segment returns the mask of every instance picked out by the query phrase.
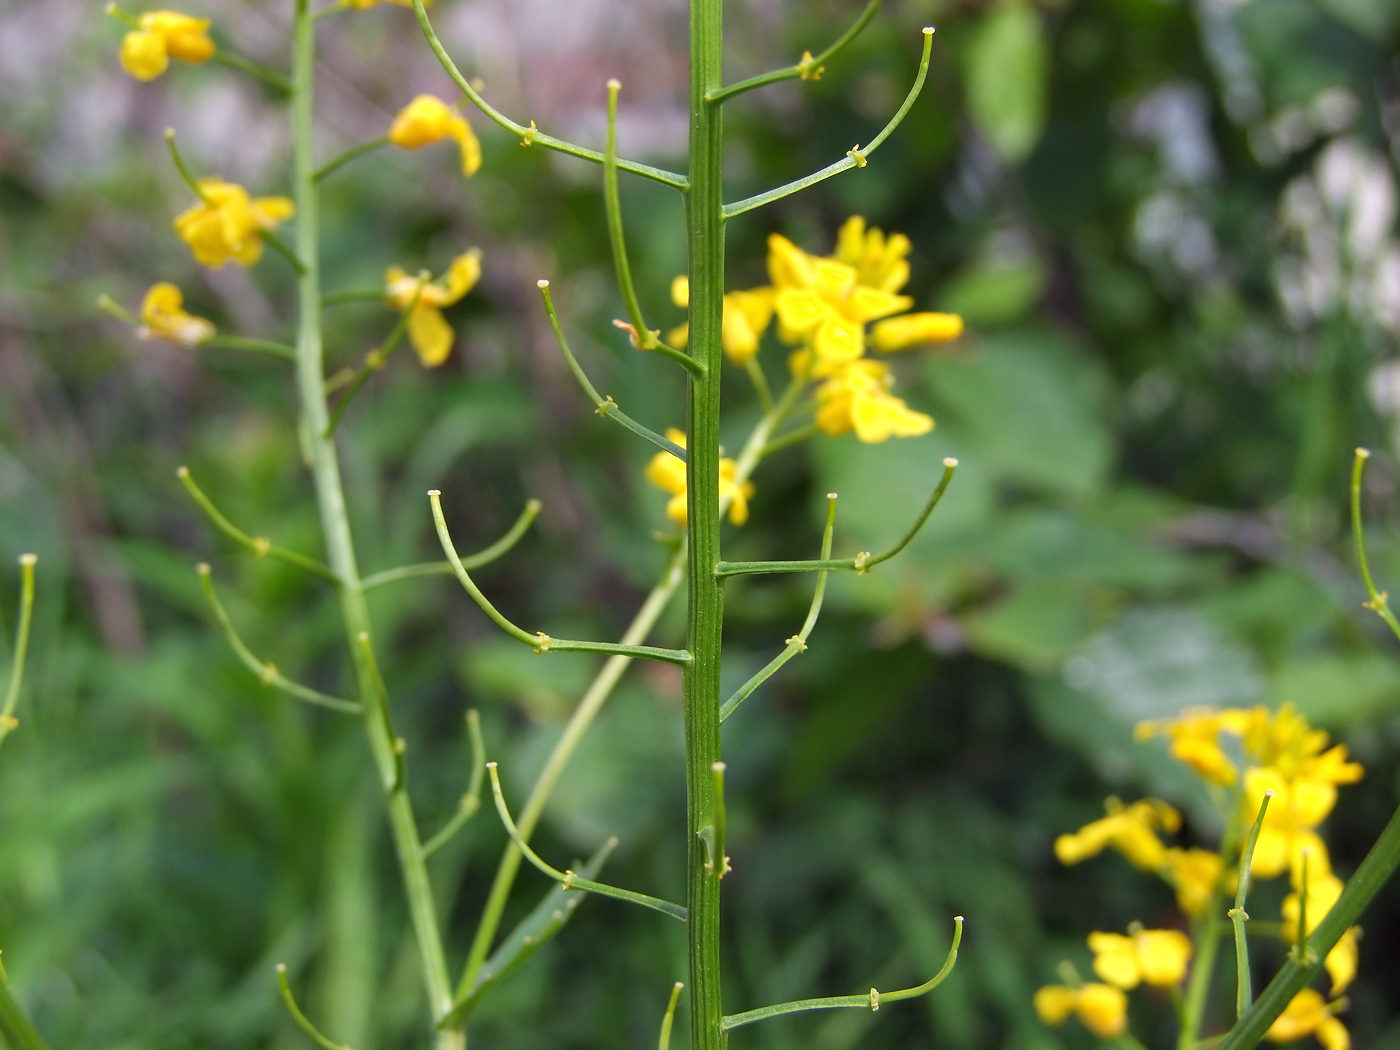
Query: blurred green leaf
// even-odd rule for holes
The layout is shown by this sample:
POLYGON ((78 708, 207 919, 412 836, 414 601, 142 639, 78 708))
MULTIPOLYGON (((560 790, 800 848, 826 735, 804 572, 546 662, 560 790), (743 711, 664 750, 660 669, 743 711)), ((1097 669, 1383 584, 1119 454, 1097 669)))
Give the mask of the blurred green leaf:
POLYGON ((1004 159, 1013 164, 1026 158, 1041 136, 1046 118, 1049 57, 1041 19, 1031 4, 1010 0, 993 9, 976 28, 966 60, 965 77, 968 102, 973 118, 1004 159))

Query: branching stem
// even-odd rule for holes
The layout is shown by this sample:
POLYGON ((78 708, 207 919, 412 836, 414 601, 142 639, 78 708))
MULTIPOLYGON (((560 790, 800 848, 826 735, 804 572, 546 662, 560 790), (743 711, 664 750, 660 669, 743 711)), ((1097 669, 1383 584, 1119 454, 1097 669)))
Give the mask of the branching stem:
MULTIPOLYGON (((521 138, 523 145, 540 145, 552 150, 600 164, 604 162, 603 154, 540 132, 532 123, 528 128, 510 119, 490 105, 464 76, 446 51, 431 24, 422 0, 412 0, 421 30, 438 60, 455 84, 482 113, 498 125, 521 138)), ((686 190, 689 184, 684 176, 652 166, 625 160, 618 160, 619 168, 677 189, 686 190)))
POLYGON ((920 93, 926 79, 930 61, 933 27, 925 27, 922 54, 916 79, 904 101, 884 129, 865 147, 855 147, 842 159, 812 174, 779 187, 724 206, 722 217, 726 220, 799 192, 851 168, 865 166, 869 157, 902 122, 920 93))
POLYGON ((919 532, 941 500, 958 466, 958 460, 945 457, 943 474, 922 510, 902 537, 890 547, 876 555, 862 553, 852 558, 785 561, 718 562, 714 571, 716 577, 750 574, 815 571, 844 570, 867 571, 900 553, 919 532))
POLYGON ((682 921, 686 921, 686 909, 679 905, 650 896, 592 881, 571 871, 560 871, 543 860, 522 837, 510 814, 504 798, 495 761, 487 764, 494 799, 498 814, 511 840, 533 866, 559 883, 567 890, 577 890, 591 892, 640 905, 682 921))

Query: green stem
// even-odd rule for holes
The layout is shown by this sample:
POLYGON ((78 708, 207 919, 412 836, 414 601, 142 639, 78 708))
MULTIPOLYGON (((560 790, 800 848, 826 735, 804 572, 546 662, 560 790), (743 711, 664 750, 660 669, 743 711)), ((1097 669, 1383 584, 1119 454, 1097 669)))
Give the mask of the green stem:
POLYGON ((253 337, 226 335, 215 335, 198 344, 203 347, 233 349, 266 354, 293 362, 298 359, 295 349, 282 343, 253 337))
POLYGON ((719 726, 723 591, 715 569, 721 558, 719 490, 722 304, 724 291, 724 240, 722 107, 706 100, 723 86, 722 0, 690 0, 690 166, 687 202, 690 353, 707 371, 687 386, 688 628, 686 646, 693 659, 683 667, 683 689, 687 798, 687 946, 690 999, 690 1050, 723 1050, 726 1041, 721 991, 720 924, 721 880, 708 874, 702 830, 715 826, 717 809, 712 765, 721 760, 719 726))
MULTIPOLYGON (((313 143, 313 106, 315 61, 314 22, 309 0, 295 0, 292 114, 297 241, 299 322, 297 376, 302 420, 308 443, 329 563, 341 585, 337 592, 359 694, 364 705, 364 725, 381 784, 393 784, 385 793, 389 820, 424 975, 431 1018, 434 1023, 452 1009, 452 991, 417 824, 403 778, 396 775, 401 757, 390 734, 375 670, 359 637, 370 637, 371 624, 359 574, 335 444, 325 436, 328 415, 324 384, 319 255, 319 206, 313 143)), ((462 1050, 466 1039, 460 1026, 436 1033, 436 1050, 462 1050)))
MULTIPOLYGON (((798 634, 788 640, 783 651, 750 679, 725 701, 720 710, 721 722, 725 721, 753 692, 792 658, 807 649, 806 641, 817 621, 823 602, 828 573, 819 571, 813 598, 806 618, 798 634)), ((828 512, 826 526, 823 534, 821 555, 823 559, 829 557, 833 534, 837 496, 828 493, 828 512)))
POLYGON ((0 963, 0 1040, 11 1050, 49 1050, 44 1040, 14 995, 4 968, 0 963))
POLYGON ((1400 624, 1388 606, 1387 594, 1378 590, 1373 580, 1366 551, 1361 505, 1362 478, 1365 464, 1370 455, 1369 451, 1359 447, 1355 452, 1351 485, 1351 513, 1353 534, 1359 569, 1368 595, 1366 606, 1376 613, 1390 628, 1396 637, 1400 639, 1400 624))
MULTIPOLYGON (((496 560, 514 547, 528 530, 542 507, 540 500, 528 499, 523 511, 508 531, 494 543, 475 554, 459 559, 464 568, 473 569, 486 565, 496 560)), ((445 560, 399 567, 373 574, 364 578, 361 584, 363 590, 406 579, 435 575, 453 575, 454 569, 450 562, 445 560)))
POLYGON ((324 1050, 351 1050, 347 1045, 335 1043, 319 1031, 299 1007, 293 994, 286 974, 287 968, 284 963, 278 963, 275 968, 284 1003, 292 1018, 311 1040, 324 1050))
POLYGON ((280 674, 275 665, 261 660, 249 650, 237 631, 213 588, 211 567, 205 562, 196 567, 202 588, 210 608, 230 647, 242 663, 265 685, 276 688, 306 702, 348 714, 361 714, 364 710, 361 704, 326 694, 293 681, 280 674))
POLYGON ((1240 859, 1234 905, 1228 914, 1233 926, 1236 954, 1237 982, 1236 997, 1237 1017, 1241 1017, 1248 1009, 1252 1000, 1252 988, 1246 927, 1249 917, 1245 910, 1245 904, 1250 882, 1252 861, 1258 838, 1273 791, 1268 789, 1265 794, 1240 859))
POLYGON ((0 744, 19 725, 14 716, 23 680, 31 626, 34 595, 34 568, 37 562, 37 555, 27 552, 18 559, 21 571, 21 591, 15 641, 12 656, 10 678, 3 705, 0 709, 0 744))
MULTIPOLYGON (((1223 887, 1217 886, 1206 909, 1194 925, 1192 938, 1195 948, 1195 960, 1190 973, 1184 1005, 1181 1011, 1182 1021, 1178 1037, 1177 1050, 1195 1050, 1210 990, 1221 938, 1227 926, 1216 918, 1225 899, 1223 887)), ((1222 854, 1230 853, 1233 843, 1222 843, 1222 854)))
POLYGON ((626 415, 611 397, 600 395, 570 349, 552 300, 549 280, 540 280, 536 283, 541 292, 546 311, 558 346, 571 372, 594 405, 597 414, 611 419, 684 462, 686 458, 685 450, 626 415))
POLYGON ((261 80, 282 92, 292 92, 292 83, 283 74, 267 66, 244 57, 232 54, 220 49, 212 56, 215 62, 251 75, 261 80))
POLYGON ((315 173, 314 178, 319 182, 341 167, 362 156, 389 144, 387 135, 360 144, 350 148, 335 157, 330 161, 320 167, 315 173))
POLYGON ((728 1030, 789 1013, 839 1008, 863 1008, 876 1011, 884 1004, 923 996, 938 987, 951 972, 957 961, 964 923, 963 916, 955 916, 955 929, 951 945, 942 967, 930 980, 918 986, 890 992, 880 992, 872 987, 869 993, 864 994, 799 1000, 760 1008, 724 1018, 724 1028, 728 1030))

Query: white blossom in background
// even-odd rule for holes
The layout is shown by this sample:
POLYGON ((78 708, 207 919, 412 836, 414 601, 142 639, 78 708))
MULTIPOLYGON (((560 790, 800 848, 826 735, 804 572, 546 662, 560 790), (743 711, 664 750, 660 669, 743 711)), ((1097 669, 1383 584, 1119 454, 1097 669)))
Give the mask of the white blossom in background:
POLYGON ((1296 177, 1287 185, 1280 200, 1279 219, 1288 247, 1279 257, 1274 268, 1275 283, 1287 318, 1296 328, 1306 328, 1340 308, 1354 319, 1400 335, 1400 243, 1395 239, 1396 189, 1393 172, 1385 156, 1352 137, 1334 138, 1320 153, 1311 173, 1296 177))

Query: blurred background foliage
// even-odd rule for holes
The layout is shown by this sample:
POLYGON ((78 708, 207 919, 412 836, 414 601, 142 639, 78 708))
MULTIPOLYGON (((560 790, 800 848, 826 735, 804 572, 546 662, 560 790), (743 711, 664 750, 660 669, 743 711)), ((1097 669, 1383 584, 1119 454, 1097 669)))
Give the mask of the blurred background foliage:
MULTIPOLYGON (((868 139, 905 92, 923 23, 937 22, 931 89, 869 167, 730 224, 732 285, 760 284, 768 232, 824 252, 847 214, 911 235, 918 306, 964 312, 971 331, 958 345, 900 360, 902 393, 939 422, 930 436, 871 447, 825 437, 762 468, 751 523, 728 539, 730 556, 794 557, 816 548, 825 491, 840 492, 839 548, 876 549, 921 499, 942 455, 964 463, 945 503, 911 551, 873 575, 835 579, 812 644, 728 724, 733 874, 727 882, 730 1008, 918 980, 941 961, 952 913, 970 917, 964 957, 944 991, 899 1009, 786 1018, 735 1033, 742 1048, 1078 1047, 1083 1032, 1041 1029, 1029 1001, 1065 956, 1085 967, 1084 933, 1167 916, 1168 890, 1111 858, 1058 869, 1051 839, 1098 814, 1105 794, 1161 793, 1193 813, 1188 834, 1209 842, 1217 829, 1160 748, 1130 743, 1131 724, 1194 704, 1295 703, 1367 765, 1327 826, 1338 868, 1352 869, 1400 797, 1400 660, 1364 609, 1345 535, 1344 492, 1352 445, 1377 449, 1366 497, 1381 585, 1400 580, 1395 451, 1400 432, 1400 253, 1393 238, 1400 131, 1397 0, 888 0, 879 19, 818 81, 757 92, 729 106, 733 197, 801 175, 868 139)), ((277 363, 139 341, 91 306, 101 291, 131 306, 154 279, 178 280, 196 311, 241 334, 290 339, 291 275, 274 255, 253 271, 197 272, 168 225, 188 201, 159 136, 173 124, 197 169, 284 193, 287 127, 277 94, 227 68, 177 69, 149 86, 124 78, 114 60, 121 27, 80 0, 9 0, 0 19, 0 552, 38 551, 40 600, 21 727, 0 756, 0 938, 11 975, 56 1048, 302 1045, 275 996, 272 962, 286 961, 325 1031, 361 1050, 422 1043, 420 979, 359 726, 262 690, 211 629, 192 568, 204 558, 255 652, 331 692, 348 687, 335 612, 320 584, 213 537, 173 477, 183 463, 233 520, 286 546, 318 554, 317 518, 297 447, 290 380, 277 363)), ((532 283, 549 276, 576 348, 602 388, 656 429, 680 421, 681 382, 618 338, 597 169, 521 147, 479 119, 487 161, 464 183, 450 149, 368 156, 327 183, 327 288, 376 285, 389 262, 437 270, 471 244, 484 250, 484 284, 449 314, 460 336, 451 361, 429 374, 403 353, 348 413, 342 444, 365 571, 434 556, 424 489, 441 486, 462 547, 485 545, 536 495, 546 507, 532 536, 481 578, 518 620, 584 636, 615 637, 661 566, 662 496, 640 480, 648 449, 593 417, 555 352, 532 283)), ((434 9, 444 38, 508 113, 600 143, 606 77, 623 79, 622 151, 673 163, 684 146, 684 5, 678 0, 444 0, 434 9)), ((539 659, 500 638, 450 581, 420 579, 372 594, 425 829, 450 816, 467 778, 462 712, 475 705, 518 798, 593 671, 584 657, 539 659)), ((682 883, 679 679, 662 666, 633 669, 568 771, 539 839, 546 856, 581 855, 618 833, 612 880, 676 896, 682 883)), ((649 1046, 670 982, 683 975, 679 932, 647 913, 591 899, 566 932, 476 1014, 473 1046, 518 1048, 649 1046)), ((412 94, 449 88, 405 10, 391 5, 322 22, 322 155, 378 135, 412 94)), ((728 5, 732 79, 823 46, 856 11, 848 0, 745 0, 728 5)), ((1391 887, 1368 914, 1349 1020, 1361 1047, 1400 1048, 1400 893, 1391 887)), ((727 670, 738 683, 795 629, 810 580, 746 578, 730 584, 727 670)), ((684 256, 678 199, 631 179, 625 202, 648 315, 670 324, 666 291, 684 256)), ((504 837, 488 815, 432 863, 459 959, 504 837)), ((207 0, 219 39, 273 66, 286 61, 286 3, 207 0)), ((372 303, 329 313, 330 365, 355 363, 394 320, 372 303)), ((1146 999, 1138 1033, 1165 1046, 1169 1009, 1146 999)), ((735 440, 755 410, 737 377, 730 402, 735 440)), ((545 889, 527 869, 510 907, 522 915, 545 889)), ((776 378, 783 351, 769 344, 761 360, 776 378)), ((658 635, 680 637, 676 609, 658 635)))

